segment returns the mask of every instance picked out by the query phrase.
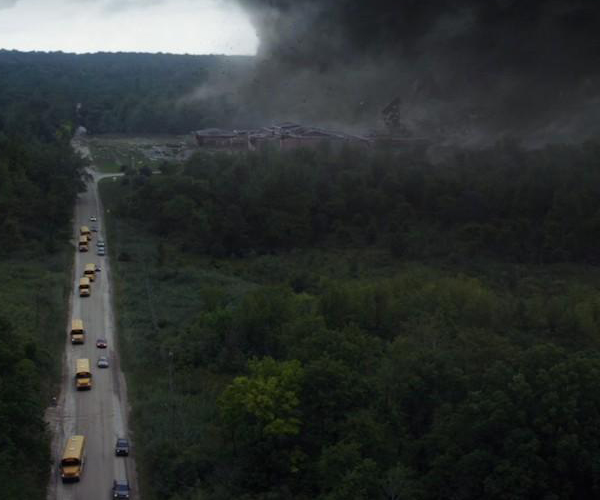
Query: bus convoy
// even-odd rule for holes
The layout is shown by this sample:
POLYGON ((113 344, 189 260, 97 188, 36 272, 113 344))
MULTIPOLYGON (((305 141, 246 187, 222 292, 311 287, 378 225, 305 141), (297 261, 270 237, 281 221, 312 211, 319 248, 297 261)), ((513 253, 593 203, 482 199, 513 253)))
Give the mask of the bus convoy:
MULTIPOLYGON (((63 483, 80 481, 85 461, 85 437, 81 435, 73 435, 66 442, 60 465, 60 473, 63 483)), ((75 363, 75 391, 91 390, 93 377, 89 358, 78 358, 75 363)), ((96 281, 96 275, 100 267, 92 263, 87 263, 84 267, 83 275, 79 280, 79 297, 89 297, 91 293, 91 283, 96 281)), ((82 319, 72 319, 69 334, 71 345, 84 344, 86 335, 82 319)), ((92 234, 88 226, 80 226, 78 248, 79 252, 88 252, 92 234)), ((129 482, 125 481, 115 481, 113 487, 113 498, 129 498, 129 482)), ((126 438, 118 437, 115 452, 117 456, 127 456, 129 452, 129 444, 126 438)), ((98 361, 98 368, 108 368, 108 360, 105 356, 101 356, 98 361)), ((98 240, 99 250, 98 255, 104 255, 104 241, 98 240)), ((98 338, 97 347, 106 347, 106 341, 98 338)), ((93 216, 89 219, 95 222, 97 217, 93 216)), ((98 230, 93 226, 94 231, 98 230)))

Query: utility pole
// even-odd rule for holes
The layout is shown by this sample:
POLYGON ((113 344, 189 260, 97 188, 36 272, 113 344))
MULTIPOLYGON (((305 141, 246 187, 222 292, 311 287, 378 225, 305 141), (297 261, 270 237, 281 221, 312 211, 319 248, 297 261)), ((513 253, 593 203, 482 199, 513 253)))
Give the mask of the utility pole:
POLYGON ((168 354, 169 362, 168 370, 169 374, 169 398, 170 402, 169 407, 169 430, 170 438, 173 439, 174 421, 174 407, 175 403, 173 391, 173 352, 169 350, 168 354))

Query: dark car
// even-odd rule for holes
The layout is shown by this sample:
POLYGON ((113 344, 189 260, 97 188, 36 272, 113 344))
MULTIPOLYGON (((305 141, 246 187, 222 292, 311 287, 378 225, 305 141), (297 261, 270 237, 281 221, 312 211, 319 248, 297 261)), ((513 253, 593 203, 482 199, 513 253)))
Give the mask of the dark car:
POLYGON ((115 452, 116 456, 128 456, 129 454, 129 443, 127 439, 123 438, 118 438, 116 444, 115 448, 115 452))
POLYGON ((99 338, 101 339, 97 339, 96 344, 97 347, 100 348, 107 348, 107 342, 105 339, 99 338))
POLYGON ((129 484, 127 480, 115 480, 113 483, 112 494, 113 498, 118 499, 129 499, 130 495, 130 489, 129 484))

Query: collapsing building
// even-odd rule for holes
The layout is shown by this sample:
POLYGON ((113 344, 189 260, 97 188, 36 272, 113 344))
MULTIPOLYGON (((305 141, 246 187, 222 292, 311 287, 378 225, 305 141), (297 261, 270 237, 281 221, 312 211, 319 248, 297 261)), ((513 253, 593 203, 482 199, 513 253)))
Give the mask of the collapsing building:
POLYGON ((337 147, 348 144, 361 147, 367 147, 371 146, 371 139, 316 127, 306 126, 288 122, 253 130, 238 130, 228 131, 214 128, 195 131, 194 136, 197 142, 198 146, 213 149, 242 150, 258 150, 268 147, 274 147, 284 150, 300 148, 315 148, 323 145, 337 147))
POLYGON ((247 149, 247 139, 244 133, 239 131, 229 131, 216 128, 210 128, 192 132, 195 138, 198 146, 214 149, 247 149))

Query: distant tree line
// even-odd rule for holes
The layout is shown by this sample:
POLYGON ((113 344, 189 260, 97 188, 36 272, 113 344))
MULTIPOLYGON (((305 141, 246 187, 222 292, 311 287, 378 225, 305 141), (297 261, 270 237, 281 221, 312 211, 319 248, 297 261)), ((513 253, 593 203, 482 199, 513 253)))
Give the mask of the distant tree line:
POLYGON ((0 134, 0 255, 23 248, 52 251, 57 248, 59 241, 63 242, 70 237, 70 223, 75 199, 82 186, 81 176, 83 163, 72 151, 69 144, 68 137, 47 142, 41 141, 34 136, 4 135, 0 134))
POLYGON ((195 91, 212 78, 234 81, 248 72, 252 59, 247 57, 172 55, 168 54, 104 53, 78 55, 61 53, 23 52, 0 50, 0 108, 7 110, 3 117, 5 126, 13 130, 25 128, 46 134, 50 131, 47 124, 57 117, 68 119, 72 127, 83 125, 92 133, 186 133, 199 128, 218 125, 226 127, 237 103, 226 93, 213 92, 214 97, 203 99, 192 98, 195 91))
POLYGON ((536 263, 572 261, 597 263, 600 253, 600 145, 593 143, 575 146, 549 146, 541 150, 529 151, 507 141, 484 151, 454 151, 444 162, 432 163, 422 158, 385 151, 370 152, 348 148, 338 152, 299 150, 292 152, 266 152, 235 155, 198 153, 185 163, 176 176, 172 167, 162 178, 130 177, 134 188, 121 205, 121 213, 150 221, 157 234, 177 238, 186 250, 218 256, 244 255, 335 243, 344 246, 385 246, 397 257, 491 257, 509 261, 536 263))

